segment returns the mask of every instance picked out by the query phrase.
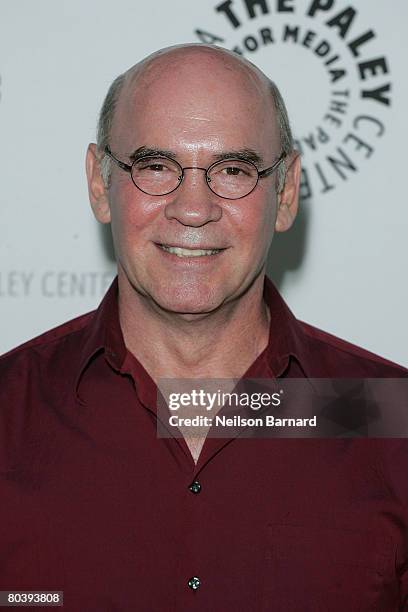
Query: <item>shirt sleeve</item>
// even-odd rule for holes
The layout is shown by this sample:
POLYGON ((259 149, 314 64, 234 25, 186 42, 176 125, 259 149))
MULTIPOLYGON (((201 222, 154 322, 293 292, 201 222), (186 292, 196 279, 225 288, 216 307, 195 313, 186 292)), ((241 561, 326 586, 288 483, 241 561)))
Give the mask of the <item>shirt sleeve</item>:
POLYGON ((379 452, 380 466, 386 487, 390 495, 395 529, 398 536, 398 541, 396 550, 395 567, 399 585, 399 610, 407 612, 408 608, 408 438, 400 439, 386 439, 378 440, 379 446, 379 452))

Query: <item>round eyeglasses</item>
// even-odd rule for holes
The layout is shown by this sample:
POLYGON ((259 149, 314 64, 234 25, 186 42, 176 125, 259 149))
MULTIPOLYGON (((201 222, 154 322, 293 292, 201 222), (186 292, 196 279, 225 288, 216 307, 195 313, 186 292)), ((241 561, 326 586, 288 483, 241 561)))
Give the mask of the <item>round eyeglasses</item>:
POLYGON ((185 170, 190 169, 201 170, 205 172, 205 180, 211 191, 218 196, 227 199, 239 199, 248 195, 255 189, 259 180, 268 176, 273 173, 287 155, 283 152, 273 165, 263 170, 258 170, 255 164, 248 160, 230 158, 213 163, 208 168, 194 167, 183 167, 175 160, 166 156, 145 155, 137 159, 130 165, 117 159, 107 145, 104 152, 116 162, 121 169, 129 173, 135 186, 144 193, 154 196, 162 196, 170 194, 178 188, 183 180, 185 170))

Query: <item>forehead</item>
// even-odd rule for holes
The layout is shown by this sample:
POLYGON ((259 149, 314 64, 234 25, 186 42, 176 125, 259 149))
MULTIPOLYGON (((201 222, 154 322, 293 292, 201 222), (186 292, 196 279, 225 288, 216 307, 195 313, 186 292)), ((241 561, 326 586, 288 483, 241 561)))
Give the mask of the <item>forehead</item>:
POLYGON ((188 53, 178 52, 154 59, 127 79, 117 104, 112 132, 112 142, 122 150, 143 145, 179 149, 191 148, 195 149, 266 148, 277 147, 278 135, 272 98, 266 82, 257 73, 235 59, 196 51, 188 53))

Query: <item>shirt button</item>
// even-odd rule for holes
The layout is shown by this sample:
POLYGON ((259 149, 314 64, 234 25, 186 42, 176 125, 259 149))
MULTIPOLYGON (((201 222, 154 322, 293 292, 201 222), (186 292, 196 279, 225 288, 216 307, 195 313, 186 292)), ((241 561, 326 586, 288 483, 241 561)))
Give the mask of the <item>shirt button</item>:
POLYGON ((189 487, 189 489, 192 493, 196 494, 200 493, 201 489, 201 485, 198 481, 194 481, 189 487))
POLYGON ((201 583, 201 582, 199 578, 200 577, 194 576, 193 577, 189 579, 188 584, 189 588, 190 588, 195 591, 200 587, 201 583))

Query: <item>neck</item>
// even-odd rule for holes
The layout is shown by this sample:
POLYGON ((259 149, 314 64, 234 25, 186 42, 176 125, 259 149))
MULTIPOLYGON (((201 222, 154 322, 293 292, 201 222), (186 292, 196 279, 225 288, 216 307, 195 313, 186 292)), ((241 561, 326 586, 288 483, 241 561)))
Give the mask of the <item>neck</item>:
POLYGON ((119 317, 126 347, 139 360, 155 382, 160 378, 240 378, 246 371, 268 344, 270 317, 269 310, 263 299, 264 271, 239 298, 223 305, 211 313, 199 314, 193 316, 165 311, 133 288, 125 276, 119 273, 119 317))

